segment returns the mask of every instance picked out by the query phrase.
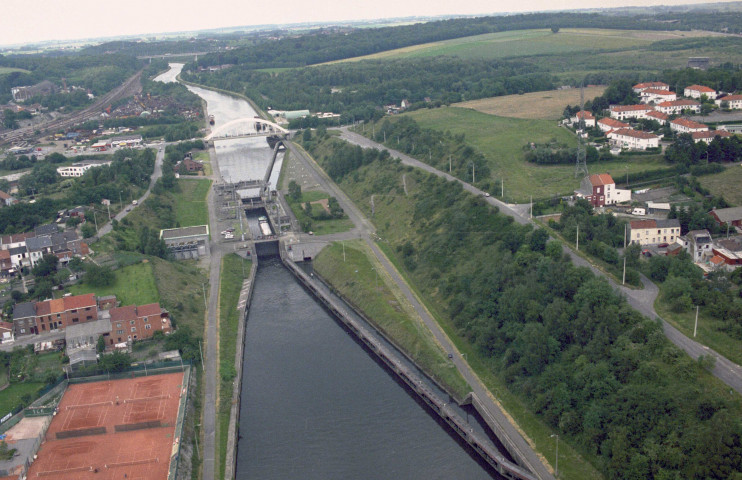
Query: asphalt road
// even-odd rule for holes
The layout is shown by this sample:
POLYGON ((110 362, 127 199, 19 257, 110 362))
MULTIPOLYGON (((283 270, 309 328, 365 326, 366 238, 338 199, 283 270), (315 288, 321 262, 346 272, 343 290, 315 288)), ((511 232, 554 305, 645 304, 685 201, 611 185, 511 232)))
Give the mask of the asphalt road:
MULTIPOLYGON (((712 371, 714 375, 738 393, 742 394, 742 368, 738 365, 711 349, 687 337, 659 316, 654 309, 654 303, 658 294, 658 287, 643 275, 642 280, 645 289, 639 290, 626 288, 616 284, 613 280, 587 261, 565 246, 565 251, 571 255, 573 263, 590 268, 594 274, 604 276, 615 290, 624 295, 631 306, 649 318, 660 320, 666 337, 674 344, 688 354, 691 358, 696 359, 703 355, 715 357, 715 365, 712 371)), ((416 159, 372 141, 367 138, 349 131, 345 126, 340 130, 342 139, 365 148, 387 149, 392 157, 399 158, 403 164, 417 167, 441 177, 461 183, 465 190, 482 196, 484 192, 467 183, 438 170, 416 159)), ((486 201, 499 208, 500 212, 513 217, 515 221, 521 224, 533 223, 527 215, 528 210, 520 206, 506 204, 493 197, 487 197, 486 201)))

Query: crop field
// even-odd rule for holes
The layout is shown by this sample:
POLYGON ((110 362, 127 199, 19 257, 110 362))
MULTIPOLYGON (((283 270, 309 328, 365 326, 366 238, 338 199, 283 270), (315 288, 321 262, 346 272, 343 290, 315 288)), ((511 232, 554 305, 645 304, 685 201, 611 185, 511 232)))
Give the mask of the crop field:
MULTIPOLYGON (((527 93, 522 95, 510 95, 498 97, 493 97, 463 102, 451 106, 472 109, 487 114, 513 118, 557 120, 561 117, 566 105, 578 105, 580 101, 580 89, 565 89, 548 91, 527 93)), ((606 87, 600 86, 584 88, 584 97, 586 101, 602 95, 606 87)))
MULTIPOLYGON (((420 110, 409 113, 422 127, 459 134, 464 133, 468 144, 483 154, 487 159, 492 172, 492 179, 496 181, 504 178, 505 200, 509 202, 527 203, 530 196, 540 198, 571 194, 579 185, 579 180, 574 175, 574 165, 541 166, 524 162, 524 146, 531 142, 544 143, 552 141, 576 147, 576 139, 570 131, 557 125, 556 121, 547 120, 506 118, 486 114, 469 109, 451 107, 445 108, 420 110)), ((589 173, 610 173, 617 181, 628 173, 663 167, 667 164, 658 156, 640 156, 629 160, 621 159, 588 164, 589 173)))
POLYGON ((373 59, 387 59, 432 57, 444 55, 454 55, 465 59, 478 58, 492 59, 541 55, 565 54, 601 50, 633 50, 647 46, 654 42, 673 39, 691 38, 718 35, 710 32, 646 31, 596 29, 565 29, 555 34, 549 29, 540 29, 499 32, 417 45, 344 60, 340 61, 353 61, 373 59))
POLYGON ((723 172, 711 175, 701 176, 699 180, 702 186, 708 189, 712 194, 722 196, 730 205, 738 206, 742 206, 742 188, 739 187, 742 185, 742 169, 737 164, 729 167, 723 172))

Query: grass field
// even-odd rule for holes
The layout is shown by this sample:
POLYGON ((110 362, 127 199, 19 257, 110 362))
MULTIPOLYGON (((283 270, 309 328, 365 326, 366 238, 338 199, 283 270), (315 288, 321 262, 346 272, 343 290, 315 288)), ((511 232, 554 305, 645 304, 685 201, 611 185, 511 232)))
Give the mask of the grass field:
POLYGON ((208 151, 198 151, 193 159, 195 161, 202 162, 204 169, 204 175, 207 176, 211 175, 213 170, 212 169, 210 156, 208 151))
POLYGON ((14 408, 20 404, 23 396, 28 395, 35 399, 39 391, 44 385, 43 383, 27 382, 22 383, 16 383, 12 384, 0 392, 0 416, 10 413, 14 408))
POLYGON ((537 55, 564 54, 601 50, 611 50, 634 49, 646 46, 657 41, 672 39, 715 35, 707 32, 643 31, 596 29, 571 29, 565 28, 555 34, 549 29, 541 29, 510 31, 479 35, 411 46, 329 63, 374 59, 388 59, 430 57, 445 55, 453 55, 463 58, 480 58, 491 59, 537 55))
POLYGON ((142 305, 151 303, 155 303, 160 301, 151 262, 144 262, 121 268, 114 271, 115 279, 114 283, 110 286, 106 287, 94 287, 83 283, 71 286, 68 291, 76 295, 90 293, 94 293, 98 296, 111 295, 116 295, 122 305, 142 305))
MULTIPOLYGON (((422 127, 443 131, 449 130, 453 134, 465 134, 467 143, 483 154, 489 162, 493 180, 499 181, 504 177, 505 201, 523 203, 529 201, 530 196, 540 198, 571 194, 579 185, 579 180, 574 175, 574 165, 541 166, 524 162, 524 146, 531 142, 544 143, 553 141, 575 147, 576 140, 573 134, 565 128, 559 127, 555 121, 532 119, 515 119, 489 115, 469 109, 445 108, 420 110, 409 113, 422 127)), ((665 162, 658 156, 642 156, 627 160, 623 159, 588 164, 589 173, 609 173, 617 180, 629 173, 665 166, 665 162)), ((501 192, 490 192, 497 195, 501 192)))
POLYGON ((730 204, 736 206, 742 205, 742 188, 739 187, 742 185, 742 167, 735 165, 729 167, 723 172, 711 175, 701 176, 699 180, 702 186, 708 189, 712 194, 722 196, 730 204))
POLYGON ((18 68, 8 67, 0 67, 0 75, 8 74, 11 73, 16 72, 31 73, 27 70, 18 68))
POLYGON ((151 263, 156 285, 156 292, 159 296, 161 305, 171 311, 171 317, 176 323, 176 328, 182 325, 189 325, 195 335, 200 337, 204 327, 204 307, 203 290, 208 288, 208 273, 198 267, 196 261, 168 261, 157 258, 151 258, 151 263))
MULTIPOLYGON (((231 254, 224 257, 222 261, 219 300, 219 369, 220 375, 218 435, 218 451, 216 456, 219 460, 219 478, 224 478, 226 446, 228 439, 228 429, 232 400, 232 386, 236 373, 235 368, 236 342, 243 340, 237 337, 239 318, 237 307, 243 279, 243 259, 235 254, 231 254)), ((249 273, 251 266, 251 262, 244 259, 244 272, 249 273)))
POLYGON ((208 212, 206 202, 206 197, 211 184, 211 180, 179 180, 180 191, 174 194, 176 209, 176 220, 182 228, 183 227, 208 224, 208 212))
MULTIPOLYGON (((314 234, 321 235, 343 232, 350 230, 353 226, 352 222, 348 219, 347 215, 342 218, 330 219, 321 220, 321 219, 310 218, 304 211, 303 206, 306 202, 316 202, 321 200, 328 199, 330 195, 322 191, 306 191, 302 193, 301 202, 293 202, 288 196, 286 198, 292 211, 301 225, 307 221, 311 221, 311 230, 314 234)), ((319 214, 324 208, 319 204, 311 204, 313 215, 319 214)))
POLYGON ((349 241, 344 244, 335 243, 321 251, 314 261, 314 269, 346 298, 374 322, 376 326, 411 356, 427 372, 462 399, 470 390, 466 382, 447 358, 447 354, 435 340, 430 332, 422 323, 397 287, 386 275, 367 246, 359 241, 349 241))
MULTIPOLYGON (((452 107, 467 108, 487 114, 514 118, 556 120, 560 119, 566 106, 580 104, 580 89, 565 89, 540 92, 533 92, 520 95, 510 95, 498 97, 492 97, 453 104, 452 107)), ((603 94, 605 87, 588 87, 584 89, 584 101, 591 100, 603 94)))

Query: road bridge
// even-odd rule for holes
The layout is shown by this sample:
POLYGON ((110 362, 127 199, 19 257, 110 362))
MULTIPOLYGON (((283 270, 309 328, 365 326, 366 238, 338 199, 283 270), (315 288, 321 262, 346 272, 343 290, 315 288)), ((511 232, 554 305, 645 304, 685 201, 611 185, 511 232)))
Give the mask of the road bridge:
POLYGON ((205 140, 220 140, 244 138, 277 135, 287 135, 291 132, 275 123, 258 117, 245 117, 230 121, 214 129, 209 135, 205 137, 205 140))

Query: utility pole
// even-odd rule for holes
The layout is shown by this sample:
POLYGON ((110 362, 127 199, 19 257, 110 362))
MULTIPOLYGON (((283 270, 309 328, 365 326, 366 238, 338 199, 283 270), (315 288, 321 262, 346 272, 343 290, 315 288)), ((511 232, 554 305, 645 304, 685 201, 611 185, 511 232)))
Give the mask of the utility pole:
POLYGON ((533 207, 532 194, 530 197, 530 217, 532 220, 533 216, 533 207))
POLYGON ((556 451, 555 470, 555 477, 559 478, 558 477, 558 461, 559 455, 558 455, 559 435, 557 434, 552 434, 551 436, 552 438, 556 437, 556 451))
POLYGON ((501 181, 501 196, 504 202, 504 176, 501 181))
POLYGON ((699 305, 697 305, 696 316, 695 314, 694 332, 694 337, 695 339, 697 333, 697 329, 699 310, 699 305))
POLYGON ((202 283, 203 297, 204 301, 205 309, 208 309, 207 300, 206 302, 205 287, 205 283, 202 283))
POLYGON ((623 272, 622 283, 622 285, 625 285, 626 267, 626 257, 624 252, 623 272))
POLYGON ((449 155, 449 174, 451 174, 452 170, 452 166, 451 155, 449 155))
POLYGON ((346 256, 345 252, 344 241, 340 242, 342 243, 343 255, 343 261, 346 262, 346 256))
POLYGON ((472 184, 476 183, 475 182, 475 166, 472 162, 472 173, 473 177, 472 184))
POLYGON ((94 218, 94 222, 96 230, 96 232, 98 231, 97 220, 95 213, 95 209, 93 207, 94 218))
MULTIPOLYGON (((627 233, 627 224, 625 224, 624 235, 624 249, 626 249, 627 233)), ((624 254, 625 256, 625 251, 624 254)))
POLYGON ((576 251, 580 250, 579 249, 579 225, 577 225, 576 234, 576 251))

